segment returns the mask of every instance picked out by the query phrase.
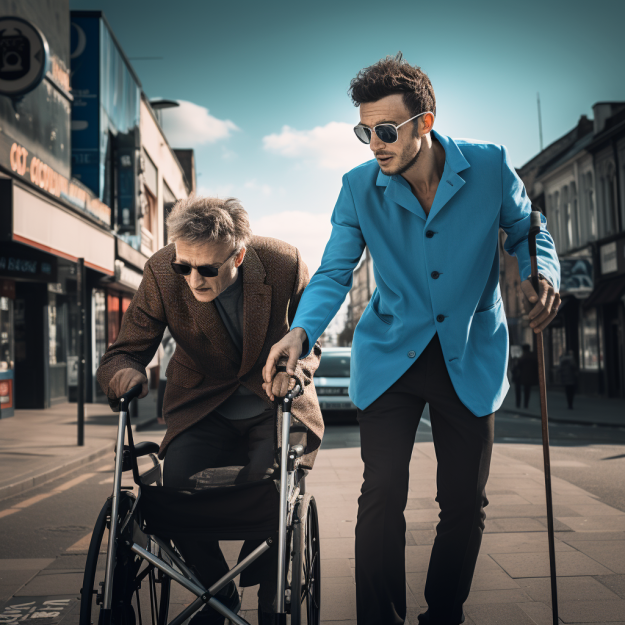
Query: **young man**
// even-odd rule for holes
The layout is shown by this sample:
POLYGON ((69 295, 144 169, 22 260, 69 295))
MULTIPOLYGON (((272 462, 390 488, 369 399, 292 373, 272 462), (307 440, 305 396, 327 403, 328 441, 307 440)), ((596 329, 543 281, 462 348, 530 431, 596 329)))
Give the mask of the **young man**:
POLYGON ((349 89, 362 121, 354 129, 359 140, 369 144, 375 158, 347 173, 332 218, 333 229, 320 266, 305 290, 290 332, 273 347, 263 372, 266 384, 272 381, 278 358, 289 358, 287 370, 306 354, 337 311, 351 287, 353 271, 367 245, 372 256, 377 287, 355 330, 353 343, 350 396, 358 408, 364 476, 356 529, 356 574, 358 625, 401 624, 406 616, 405 577, 405 508, 408 494, 409 462, 422 409, 429 402, 433 438, 438 461, 437 485, 440 514, 425 587, 428 610, 418 618, 422 624, 455 625, 464 621, 463 605, 469 593, 484 526, 485 490, 494 436, 494 415, 507 392, 508 335, 499 287, 499 228, 507 233, 505 249, 519 260, 523 291, 533 305, 530 315, 535 333, 543 330, 555 315, 559 304, 559 265, 551 237, 544 227, 537 238, 539 268, 543 275, 538 296, 531 287, 528 241, 531 205, 503 146, 453 139, 433 131, 436 109, 434 91, 426 74, 403 61, 400 55, 386 58, 359 73, 349 89))
MULTIPOLYGON (((168 366, 163 411, 167 427, 159 455, 164 458, 164 486, 202 489, 224 480, 238 482, 272 478, 274 470, 275 410, 266 394, 283 396, 293 382, 284 372, 269 385, 263 384, 262 369, 272 345, 287 333, 308 280, 308 270, 297 249, 279 240, 252 236, 247 213, 237 200, 194 197, 178 202, 168 217, 168 232, 173 243, 154 254, 145 265, 142 283, 123 319, 120 335, 104 354, 96 377, 114 407, 120 397, 138 383, 144 386, 142 397, 148 393, 145 368, 154 356, 167 327, 177 346, 168 366)), ((312 352, 292 369, 305 390, 293 405, 293 415, 309 428, 304 466, 311 468, 323 434, 323 423, 312 380, 319 363, 320 349, 315 343, 312 352)), ((270 550, 241 575, 241 586, 260 585, 258 625, 274 625, 285 620, 274 613, 277 573, 277 552, 270 550)), ((176 544, 207 588, 229 570, 218 543, 200 538, 177 539, 176 544)), ((208 605, 191 619, 192 625, 223 625, 225 619, 208 605)), ((235 612, 241 603, 233 581, 219 596, 235 612)), ((250 551, 258 544, 247 540, 243 550, 250 551)))

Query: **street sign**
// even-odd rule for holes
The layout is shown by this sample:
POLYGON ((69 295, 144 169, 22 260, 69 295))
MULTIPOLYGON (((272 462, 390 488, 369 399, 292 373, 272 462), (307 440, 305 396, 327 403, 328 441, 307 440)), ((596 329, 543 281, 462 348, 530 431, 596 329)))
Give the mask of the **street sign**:
POLYGON ((23 95, 35 89, 42 81, 49 67, 49 47, 46 39, 40 30, 28 21, 18 17, 1 17, 0 22, 0 94, 15 98, 23 95))

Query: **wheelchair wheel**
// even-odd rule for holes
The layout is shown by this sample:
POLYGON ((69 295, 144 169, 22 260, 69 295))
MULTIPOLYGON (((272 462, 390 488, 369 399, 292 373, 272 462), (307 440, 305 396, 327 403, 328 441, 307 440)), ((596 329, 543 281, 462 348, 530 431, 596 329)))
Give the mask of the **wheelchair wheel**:
POLYGON ((293 537, 293 553, 291 582, 292 586, 291 597, 291 625, 299 625, 305 623, 309 625, 320 625, 320 594, 321 586, 320 563, 320 546, 318 517, 316 503, 311 495, 305 494, 298 504, 294 514, 293 537))
MULTIPOLYGON (((113 592, 111 614, 111 625, 166 625, 169 605, 171 579, 138 557, 126 547, 122 547, 122 536, 119 537, 113 580, 113 592)), ((104 531, 110 527, 111 500, 108 500, 103 507, 96 522, 89 547, 82 588, 79 625, 107 625, 102 623, 104 587, 108 533, 104 531)), ((161 557, 160 548, 138 532, 136 521, 132 519, 125 531, 125 535, 161 557)), ((118 522, 120 528, 133 506, 136 498, 130 493, 122 490, 120 500, 118 522)))

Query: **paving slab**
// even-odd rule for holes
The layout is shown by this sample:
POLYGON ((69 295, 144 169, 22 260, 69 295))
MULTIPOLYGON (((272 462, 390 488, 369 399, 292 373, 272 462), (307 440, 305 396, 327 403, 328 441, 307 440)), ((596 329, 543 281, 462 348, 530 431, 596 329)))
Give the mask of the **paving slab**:
MULTIPOLYGON (((605 601, 610 601, 623 599, 618 594, 610 590, 608 586, 602 583, 596 578, 589 576, 582 576, 578 577, 560 577, 557 581, 558 604, 592 600, 605 601)), ((526 578, 517 580, 518 584, 533 601, 540 602, 551 606, 551 581, 547 576, 540 578, 526 578)))
POLYGON ((572 541, 569 543, 582 553, 583 553, 610 569, 614 573, 621 574, 625 574, 625 541, 581 541, 580 542, 572 541))
POLYGON ((611 601, 596 601, 582 601, 559 604, 559 617, 566 623, 609 623, 622 621, 625 617, 625 600, 611 601))
MULTIPOLYGON (((549 555, 547 551, 531 553, 490 554, 492 558, 513 578, 546 577, 550 576, 549 555)), ((580 552, 561 552, 556 557, 557 577, 574 576, 604 575, 614 572, 580 552)))

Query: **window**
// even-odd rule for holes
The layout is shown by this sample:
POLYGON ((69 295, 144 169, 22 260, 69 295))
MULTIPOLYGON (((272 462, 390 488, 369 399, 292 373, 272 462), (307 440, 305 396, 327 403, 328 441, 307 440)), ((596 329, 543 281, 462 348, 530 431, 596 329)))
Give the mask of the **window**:
POLYGON ((327 353, 322 356, 319 366, 313 377, 346 378, 350 377, 350 354, 337 354, 327 353))
POLYGON ((167 184, 163 181, 163 202, 164 241, 164 245, 168 245, 168 236, 166 222, 167 218, 173 207, 176 202, 176 199, 173 193, 167 184))
POLYGON ((582 329, 582 343, 583 357, 580 364, 585 370, 598 370, 600 363, 600 355, 599 338, 597 320, 597 312, 596 308, 591 308, 583 312, 582 329))
POLYGON ((576 247, 582 244, 580 224, 579 207, 576 182, 572 182, 570 186, 570 197, 572 221, 572 245, 576 247))
POLYGON ((571 202, 570 200, 569 185, 563 187, 562 192, 562 197, 563 209, 562 213, 563 221, 563 228, 565 244, 564 249, 570 249, 573 245, 573 223, 571 211, 571 202))
POLYGON ((603 208, 602 212, 603 222, 602 235, 607 236, 616 232, 618 223, 617 208, 616 177, 614 164, 611 160, 604 164, 601 182, 602 182, 603 208))
POLYGON ((593 176, 591 172, 585 173, 586 193, 587 210, 588 218, 588 229, 591 240, 596 240, 597 236, 597 221, 595 199, 593 176))
POLYGON ((562 249, 562 240, 560 235, 561 229, 561 222, 560 199, 560 194, 557 190, 553 195, 553 199, 554 223, 554 231, 556 248, 562 249))

